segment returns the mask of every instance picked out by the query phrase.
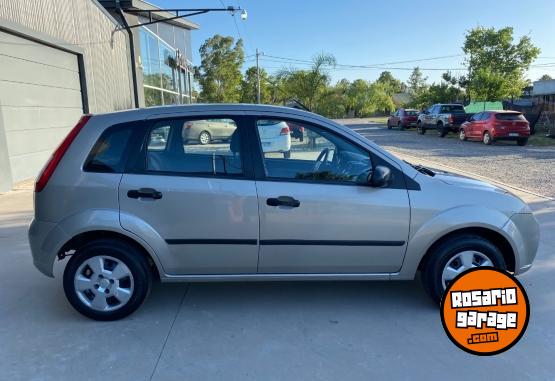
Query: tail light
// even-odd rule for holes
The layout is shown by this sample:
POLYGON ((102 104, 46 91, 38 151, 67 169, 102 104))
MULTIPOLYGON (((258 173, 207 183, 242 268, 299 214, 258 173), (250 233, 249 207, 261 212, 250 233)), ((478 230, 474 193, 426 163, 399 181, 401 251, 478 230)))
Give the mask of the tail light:
POLYGON ((35 185, 35 192, 41 192, 47 184, 53 173, 68 149, 81 130, 93 115, 88 114, 82 116, 78 122, 54 152, 45 165, 37 178, 35 185))
POLYGON ((454 123, 454 119, 453 115, 449 115, 448 121, 450 122, 448 123, 454 123))
POLYGON ((188 123, 185 125, 185 129, 191 129, 193 125, 192 123, 188 123))
POLYGON ((289 127, 283 127, 281 130, 280 135, 289 135, 290 133, 289 127))

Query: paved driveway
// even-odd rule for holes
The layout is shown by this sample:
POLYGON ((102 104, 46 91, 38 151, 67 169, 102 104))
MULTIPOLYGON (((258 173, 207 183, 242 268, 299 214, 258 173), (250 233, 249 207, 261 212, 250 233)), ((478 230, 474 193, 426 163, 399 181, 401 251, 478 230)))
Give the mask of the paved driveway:
POLYGON ((555 334, 553 328, 555 317, 555 203, 528 197, 542 226, 542 239, 535 267, 520 278, 528 291, 531 303, 531 320, 524 338, 507 353, 487 358, 472 356, 461 351, 448 340, 442 329, 438 309, 427 298, 418 282, 357 282, 185 284, 156 284, 145 305, 129 318, 116 322, 95 322, 82 317, 69 306, 63 294, 58 266, 56 279, 45 278, 33 267, 26 238, 26 230, 32 214, 32 192, 19 191, 0 196, 0 380, 107 380, 300 380, 443 379, 540 380, 552 380, 554 372, 555 334))
POLYGON ((451 133, 448 138, 439 138, 435 131, 428 131, 426 135, 417 135, 414 129, 400 131, 396 129, 388 130, 385 125, 371 124, 363 124, 361 120, 354 119, 341 121, 361 134, 394 153, 401 153, 413 156, 412 160, 416 161, 420 158, 434 161, 507 183, 543 195, 555 198, 555 146, 538 147, 530 146, 519 147, 513 142, 496 142, 491 146, 487 146, 480 142, 474 141, 462 142, 451 133))

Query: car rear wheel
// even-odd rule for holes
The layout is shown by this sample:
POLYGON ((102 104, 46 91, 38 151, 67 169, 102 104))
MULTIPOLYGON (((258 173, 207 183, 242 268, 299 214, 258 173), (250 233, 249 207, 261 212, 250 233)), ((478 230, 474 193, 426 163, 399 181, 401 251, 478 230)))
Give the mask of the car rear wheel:
POLYGON ((209 132, 207 131, 202 131, 199 135, 199 141, 201 145, 206 145, 210 143, 211 141, 211 136, 209 132))
POLYGON ((284 154, 284 158, 287 159, 289 159, 291 156, 291 152, 290 150, 283 153, 284 154))
POLYGON ((469 269, 477 267, 493 267, 505 270, 506 266, 503 256, 499 248, 490 241, 478 235, 470 234, 460 234, 452 237, 439 244, 432 252, 422 268, 422 280, 425 290, 428 294, 436 303, 440 303, 442 297, 445 289, 458 275, 469 269))
POLYGON ((528 138, 523 138, 525 139, 519 139, 517 140, 517 144, 520 146, 525 146, 528 142, 528 138))
POLYGON ((151 284, 151 273, 147 260, 137 248, 126 242, 113 239, 99 239, 86 244, 73 254, 64 271, 63 280, 64 291, 69 302, 78 312, 92 319, 106 321, 116 320, 127 316, 136 310, 143 302, 148 294, 151 284))
POLYGON ((445 128, 443 124, 438 124, 437 126, 437 130, 438 136, 442 138, 446 136, 448 132, 447 128, 445 128))
POLYGON ((490 133, 486 131, 483 136, 483 143, 487 145, 491 145, 493 141, 493 139, 491 137, 490 133))
POLYGON ((397 125, 398 129, 400 130, 404 130, 404 125, 399 121, 397 125))
POLYGON ((460 129, 459 134, 459 139, 462 141, 466 141, 467 139, 466 134, 464 129, 460 129))
POLYGON ((417 132, 418 134, 423 135, 427 132, 426 131, 424 127, 421 122, 417 122, 417 127, 416 125, 417 132))
POLYGON ((390 124, 389 119, 387 123, 387 128, 390 129, 392 129, 392 126, 390 124))

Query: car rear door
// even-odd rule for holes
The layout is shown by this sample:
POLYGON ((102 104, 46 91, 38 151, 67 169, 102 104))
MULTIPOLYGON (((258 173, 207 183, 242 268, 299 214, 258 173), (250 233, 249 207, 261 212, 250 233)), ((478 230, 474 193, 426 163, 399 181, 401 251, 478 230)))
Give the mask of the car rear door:
MULTIPOLYGON (((308 274, 385 273, 398 271, 402 264, 408 238, 410 214, 408 195, 400 170, 377 155, 372 155, 366 150, 322 125, 318 125, 299 120, 290 120, 296 124, 302 125, 311 139, 292 142, 291 157, 285 158, 277 152, 263 151, 258 136, 253 147, 259 157, 255 161, 256 184, 259 198, 260 232, 259 273, 304 273, 308 274), (368 174, 369 169, 377 164, 389 166, 394 172, 395 182, 387 188, 375 188, 356 182, 368 174)), ((275 117, 276 121, 291 121, 275 117)), ((264 124, 258 126, 257 130, 265 128, 264 124)), ((259 117, 267 121, 269 116, 259 117)))
POLYGON ((244 131, 244 119, 240 114, 189 117, 181 116, 149 120, 146 124, 143 143, 140 153, 130 160, 129 168, 123 176, 119 187, 120 219, 123 228, 141 237, 154 236, 164 241, 165 245, 158 255, 165 272, 170 275, 203 274, 256 273, 258 258, 258 210, 256 188, 248 158, 245 154, 244 131), (202 123, 214 118, 227 118, 238 127, 230 142, 201 145, 196 142, 183 142, 182 127, 192 120, 202 123), (158 137, 155 144, 151 144, 154 137, 158 137))

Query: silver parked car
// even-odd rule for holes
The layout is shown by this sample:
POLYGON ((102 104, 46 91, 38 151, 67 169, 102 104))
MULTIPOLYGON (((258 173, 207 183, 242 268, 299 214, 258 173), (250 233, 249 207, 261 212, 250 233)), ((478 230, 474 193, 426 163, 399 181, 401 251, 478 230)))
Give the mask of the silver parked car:
POLYGON ((55 261, 69 256, 62 279, 68 301, 82 314, 98 320, 114 320, 130 314, 143 303, 154 277, 164 282, 299 280, 411 280, 420 272, 427 293, 438 303, 448 282, 468 268, 490 265, 519 275, 530 268, 538 247, 539 227, 527 204, 505 190, 483 182, 408 164, 346 127, 318 115, 290 108, 254 105, 187 105, 84 116, 56 151, 36 181, 35 216, 28 233, 35 266, 51 278, 55 261), (302 126, 311 138, 292 142, 289 156, 263 148, 260 140, 265 128, 283 122, 302 126), (191 144, 182 130, 188 125, 216 119, 232 120, 236 128, 226 143, 191 144))
POLYGON ((212 119, 187 121, 183 129, 183 140, 186 142, 197 142, 203 145, 205 145, 217 140, 224 141, 228 141, 231 137, 236 128, 234 121, 230 119, 221 118, 219 119, 212 119))

